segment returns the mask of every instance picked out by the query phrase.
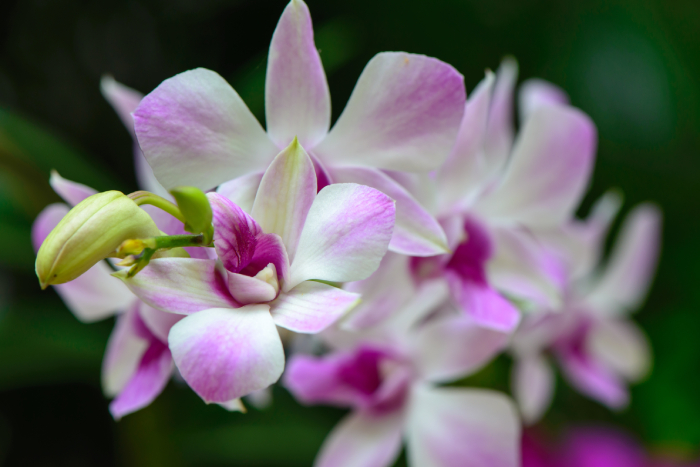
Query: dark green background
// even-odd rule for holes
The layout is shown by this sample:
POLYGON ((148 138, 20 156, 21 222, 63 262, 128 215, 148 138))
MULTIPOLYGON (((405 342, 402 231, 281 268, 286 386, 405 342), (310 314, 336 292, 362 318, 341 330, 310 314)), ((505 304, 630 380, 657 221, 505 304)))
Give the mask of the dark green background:
MULTIPOLYGON (((309 465, 324 435, 343 412, 331 409, 298 407, 283 390, 277 390, 272 409, 232 415, 215 406, 205 406, 190 390, 173 382, 152 406, 115 424, 111 419, 99 387, 99 367, 112 321, 89 325, 77 323, 53 291, 40 292, 33 270, 33 254, 28 236, 32 220, 45 204, 58 200, 46 184, 51 167, 66 177, 102 189, 135 190, 130 137, 97 89, 104 72, 145 93, 173 74, 199 66, 214 69, 230 81, 261 120, 266 51, 284 1, 186 0, 95 1, 3 0, 0 7, 0 464, 62 466, 115 465, 146 466, 229 465, 246 466, 309 465)), ((341 111, 365 63, 378 51, 400 50, 431 55, 453 64, 465 77, 468 91, 508 53, 519 59, 522 78, 542 77, 564 87, 576 105, 591 115, 599 127, 600 141, 594 179, 582 211, 609 187, 619 187, 626 196, 625 212, 639 201, 654 200, 665 212, 663 255, 655 284, 638 318, 654 345, 655 367, 650 379, 634 387, 631 408, 616 415, 572 392, 559 380, 556 401, 539 429, 553 437, 570 424, 595 421, 623 425, 653 450, 695 455, 700 444, 700 251, 699 247, 700 176, 700 3, 696 0, 563 1, 527 0, 400 0, 310 1, 318 45, 328 73, 335 118, 341 111)), ((506 388, 507 358, 503 358, 470 381, 506 388)))

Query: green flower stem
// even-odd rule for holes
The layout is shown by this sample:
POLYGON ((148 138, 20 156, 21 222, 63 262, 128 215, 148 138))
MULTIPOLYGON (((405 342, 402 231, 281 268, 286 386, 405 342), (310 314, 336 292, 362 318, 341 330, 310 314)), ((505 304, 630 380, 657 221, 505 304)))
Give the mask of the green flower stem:
POLYGON ((145 205, 152 205, 170 214, 184 224, 186 221, 179 209, 175 204, 155 194, 145 191, 135 191, 127 196, 134 201, 138 206, 145 205))

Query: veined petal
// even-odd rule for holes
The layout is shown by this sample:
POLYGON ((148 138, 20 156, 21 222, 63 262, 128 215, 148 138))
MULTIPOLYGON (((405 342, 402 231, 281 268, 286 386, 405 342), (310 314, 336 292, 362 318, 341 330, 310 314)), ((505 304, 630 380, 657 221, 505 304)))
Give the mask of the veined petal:
POLYGON ((221 76, 212 71, 200 68, 184 72, 166 80, 144 98, 133 114, 135 129, 139 144, 160 183, 167 189, 180 185, 188 185, 207 190, 234 178, 264 169, 278 151, 240 97, 221 76))
POLYGON ((289 260, 293 262, 296 249, 303 226, 310 208, 316 196, 317 189, 316 176, 313 162, 295 138, 291 144, 278 155, 266 170, 259 187, 252 210, 252 216, 259 224, 262 230, 268 234, 274 233, 281 237, 286 248, 289 260))
POLYGON ((292 331, 302 333, 316 333, 320 332, 335 322, 360 301, 360 295, 325 284, 306 280, 287 292, 281 294, 275 301, 270 304, 270 310, 276 324, 292 331))
POLYGON ((366 278, 378 268, 381 259, 386 252, 392 235, 395 213, 394 203, 389 197, 375 189, 355 184, 335 184, 326 187, 319 192, 311 207, 301 234, 295 258, 290 268, 290 279, 285 282, 283 290, 287 291, 305 280, 315 279, 339 282, 359 280, 366 278))
POLYGON ((651 353, 648 340, 641 329, 632 322, 623 320, 610 319, 597 321, 586 340, 586 348, 594 360, 601 362, 621 375, 629 381, 639 381, 648 374, 651 366, 651 353))
POLYGON ((225 279, 217 269, 215 260, 194 259, 186 258, 162 258, 152 260, 147 267, 131 278, 126 278, 127 270, 123 270, 113 274, 124 282, 134 294, 149 305, 160 310, 180 314, 189 314, 216 307, 223 308, 236 308, 240 306, 230 295, 225 279))
POLYGON ((275 299, 277 295, 278 290, 267 282, 256 277, 252 277, 241 274, 233 273, 227 271, 227 278, 228 288, 231 294, 238 303, 245 305, 256 303, 264 303, 275 299))
POLYGON ((650 204, 642 204, 629 213, 626 219, 616 242, 608 263, 602 275, 589 294, 587 300, 592 309, 601 313, 611 315, 620 314, 634 309, 640 305, 644 299, 654 274, 659 254, 661 230, 661 214, 658 208, 650 204))
POLYGON ((252 212, 253 203, 263 176, 262 172, 242 176, 219 185, 216 192, 230 200, 248 214, 252 212))
POLYGON ((267 305, 249 305, 238 309, 209 309, 187 317, 175 325, 170 332, 169 343, 175 362, 183 377, 192 388, 207 402, 223 403, 264 388, 278 380, 284 368, 284 354, 281 341, 267 305))
POLYGON ((540 355, 528 355, 517 359, 513 367, 512 383, 514 396, 519 405, 520 411, 525 423, 530 424, 537 422, 542 416, 551 403, 554 394, 555 380, 551 365, 540 355))
POLYGON ((280 237, 275 234, 262 234, 257 237, 257 242, 255 252, 249 264, 241 272, 248 275, 255 275, 260 271, 271 263, 274 265, 279 280, 282 282, 289 276, 289 261, 286 250, 280 237))
POLYGON ((117 318, 115 326, 108 340, 104 358, 102 364, 102 372, 101 376, 103 391, 109 398, 117 395, 126 385, 135 373, 144 353, 149 345, 149 341, 143 337, 139 329, 140 323, 138 314, 139 302, 134 299, 132 306, 117 318))
POLYGON ((449 467, 516 467, 520 465, 520 423, 514 406, 507 397, 494 391, 456 388, 440 388, 418 387, 413 391, 407 424, 407 448, 409 463, 414 466, 449 467))
POLYGON ((538 109, 528 118, 521 130, 510 161, 501 184, 478 203, 478 212, 495 221, 507 223, 521 223, 531 227, 551 227, 559 225, 569 217, 578 203, 588 183, 594 160, 596 145, 596 129, 589 117, 577 109, 560 106, 551 106, 538 109))
POLYGON ((544 106, 557 105, 569 105, 569 99, 566 93, 559 87, 547 81, 540 79, 529 79, 521 84, 518 97, 519 103, 520 121, 523 122, 536 110, 544 106))
POLYGON ((496 73, 496 80, 493 92, 488 120, 486 137, 484 142, 486 155, 485 160, 487 167, 486 178, 490 178, 501 172, 508 161, 512 150, 514 134, 514 124, 513 120, 514 102, 513 96, 518 74, 518 64, 513 58, 508 57, 503 60, 496 73))
POLYGON ((428 213, 408 191, 390 177, 377 169, 357 167, 346 167, 331 169, 333 180, 338 183, 356 183, 374 188, 384 193, 396 202, 396 216, 393 234, 389 247, 390 251, 412 256, 431 256, 448 252, 447 241, 444 231, 434 217, 428 213))
POLYGON ((102 77, 100 84, 100 89, 103 96, 110 104, 114 109, 131 135, 135 138, 134 126, 132 114, 136 109, 143 98, 143 94, 118 82, 108 75, 102 77))
POLYGON ((437 168, 447 156, 454 142, 463 112, 466 98, 462 75, 449 65, 434 58, 400 52, 385 52, 377 55, 368 63, 358 81, 345 109, 326 139, 315 148, 314 152, 327 164, 358 165, 405 171, 427 171, 437 168))
POLYGON ((329 128, 331 111, 330 96, 325 74, 319 54, 314 43, 312 22, 308 7, 302 0, 293 0, 286 6, 273 35, 269 52, 265 88, 265 101, 267 128, 271 139, 280 147, 285 147, 294 137, 298 137, 302 144, 310 148, 317 144, 326 134, 329 128))
POLYGON ((509 334, 489 329, 479 326, 470 318, 464 315, 457 315, 428 322, 418 330, 415 343, 416 365, 423 378, 429 381, 449 381, 474 373, 497 355, 508 344, 509 334))
POLYGON ((97 193, 97 191, 85 185, 68 180, 62 177, 54 170, 52 170, 49 182, 56 193, 66 202, 71 206, 75 206, 85 199, 97 193))
POLYGON ((511 332, 516 328, 520 320, 520 314, 516 307, 489 286, 480 284, 460 278, 455 274, 448 274, 448 280, 453 297, 462 309, 466 313, 480 325, 501 332, 511 332))
POLYGON ((230 200, 216 193, 208 193, 207 196, 211 206, 213 215, 212 224, 214 228, 214 245, 218 255, 227 271, 239 272, 249 264, 255 252, 257 242, 256 238, 262 232, 256 221, 230 200))
POLYGON ((362 412, 355 412, 345 418, 334 428, 326 439, 315 462, 314 467, 384 467, 391 466, 400 453, 402 436, 403 414, 399 412, 381 416, 375 416, 362 412))

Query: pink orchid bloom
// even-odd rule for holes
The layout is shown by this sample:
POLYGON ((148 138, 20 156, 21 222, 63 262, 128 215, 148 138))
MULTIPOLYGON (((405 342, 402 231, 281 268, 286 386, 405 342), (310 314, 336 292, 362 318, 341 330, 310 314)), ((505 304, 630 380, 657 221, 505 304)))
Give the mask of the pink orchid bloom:
POLYGON ((520 425, 514 406, 507 397, 494 391, 451 387, 436 387, 437 383, 450 381, 475 372, 497 354, 507 342, 507 334, 477 326, 470 318, 455 310, 424 322, 433 309, 426 297, 420 297, 427 289, 421 291, 403 290, 413 300, 381 324, 363 332, 330 331, 325 340, 335 351, 323 358, 297 354, 292 357, 284 377, 284 385, 304 404, 323 403, 352 408, 352 413, 335 427, 324 443, 314 465, 318 467, 370 466, 382 467, 391 465, 401 451, 402 439, 406 440, 409 465, 442 467, 467 465, 497 467, 518 466, 520 425))
MULTIPOLYGON (((605 267, 596 270, 591 262, 574 250, 569 250, 569 262, 572 279, 561 308, 529 315, 516 333, 512 343, 512 352, 516 359, 513 377, 514 392, 524 418, 529 423, 537 421, 550 404, 554 388, 554 377, 551 367, 543 353, 550 350, 558 361, 567 380, 581 392, 613 408, 624 407, 628 401, 627 382, 637 381, 647 374, 650 364, 650 353, 644 333, 626 316, 642 303, 652 279, 659 253, 661 216, 657 208, 645 203, 632 210, 623 224, 618 240, 605 267), (586 262, 583 266, 576 264, 576 256, 586 262)), ((598 240, 581 249, 598 258, 604 241, 604 233, 616 209, 599 205, 586 225, 572 226, 566 231, 588 232, 589 237, 598 240)), ((567 243, 559 240, 554 246, 559 247, 567 243)), ((569 243, 581 246, 580 242, 569 243)))
POLYGON ((354 184, 333 184, 317 192, 317 179, 311 158, 296 140, 273 160, 263 176, 249 216, 229 199, 216 193, 207 194, 213 210, 214 244, 219 260, 165 258, 152 260, 148 267, 132 278, 118 273, 132 291, 149 305, 157 309, 187 316, 172 327, 167 341, 181 375, 205 401, 223 403, 267 387, 278 379, 284 369, 284 352, 276 326, 302 333, 317 333, 329 326, 357 302, 358 295, 317 281, 344 282, 364 279, 375 271, 386 251, 392 234, 395 212, 394 201, 376 189, 354 184))
POLYGON ((534 303, 556 303, 560 297, 561 267, 537 237, 537 233, 563 224, 570 218, 586 187, 593 163, 596 144, 596 128, 586 115, 567 104, 566 96, 554 86, 541 81, 530 81, 521 87, 522 125, 516 139, 512 125, 512 96, 518 70, 514 62, 505 60, 496 77, 489 72, 467 102, 458 137, 450 155, 433 179, 433 204, 436 216, 446 231, 453 254, 414 260, 413 265, 416 277, 442 277, 450 284, 454 301, 482 325, 503 330, 513 330, 519 322, 519 312, 500 292, 534 303))
POLYGON ((265 90, 267 132, 263 129, 233 88, 217 73, 201 68, 184 72, 166 80, 145 97, 134 113, 135 130, 140 146, 159 181, 168 189, 178 185, 191 185, 206 190, 216 188, 248 213, 264 171, 277 154, 296 137, 313 160, 320 189, 329 184, 351 182, 374 187, 397 201, 396 224, 390 246, 391 250, 417 256, 428 256, 447 252, 444 232, 434 218, 398 183, 380 169, 424 172, 437 168, 448 154, 456 136, 466 99, 462 76, 452 67, 434 58, 406 53, 380 53, 367 64, 343 113, 330 131, 330 95, 321 59, 314 43, 312 23, 308 7, 302 0, 292 0, 285 9, 274 32, 269 52, 265 90))

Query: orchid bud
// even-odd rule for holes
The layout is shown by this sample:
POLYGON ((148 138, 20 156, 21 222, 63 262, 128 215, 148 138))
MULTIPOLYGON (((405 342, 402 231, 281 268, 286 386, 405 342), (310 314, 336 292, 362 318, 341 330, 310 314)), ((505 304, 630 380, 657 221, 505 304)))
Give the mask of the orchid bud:
POLYGON ((202 233, 211 228, 213 215, 211 207, 205 193, 196 187, 186 186, 174 187, 170 192, 175 199, 180 210, 186 221, 185 226, 186 230, 193 233, 202 233))
POLYGON ((36 270, 42 289, 50 285, 59 284, 73 280, 88 270, 99 261, 109 256, 127 239, 149 237, 159 235, 159 230, 148 214, 129 198, 119 191, 109 191, 90 196, 71 209, 68 213, 49 234, 41 246, 37 255, 36 270))

